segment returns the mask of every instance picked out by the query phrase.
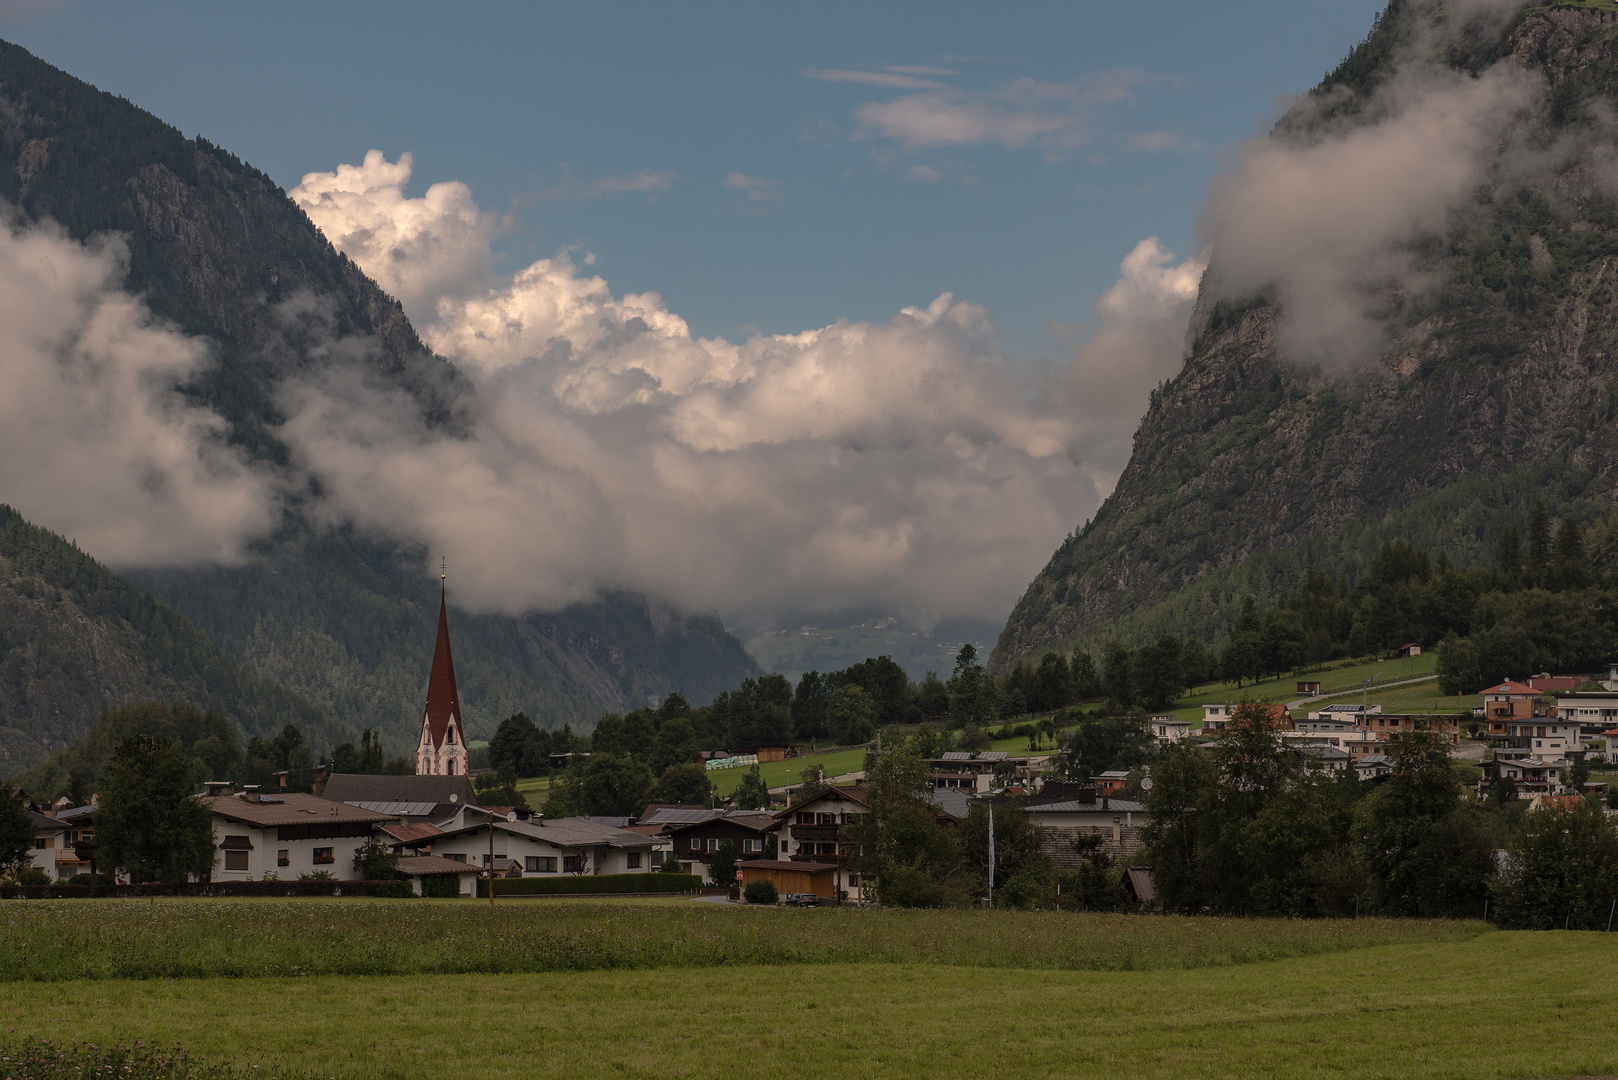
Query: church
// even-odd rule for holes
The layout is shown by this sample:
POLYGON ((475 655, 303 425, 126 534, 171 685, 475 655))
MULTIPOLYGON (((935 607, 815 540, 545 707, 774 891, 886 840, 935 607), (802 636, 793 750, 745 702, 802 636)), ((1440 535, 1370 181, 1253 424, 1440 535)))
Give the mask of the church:
POLYGON ((416 775, 469 775, 469 763, 448 630, 446 599, 441 579, 441 599, 437 635, 421 732, 416 755, 416 775))

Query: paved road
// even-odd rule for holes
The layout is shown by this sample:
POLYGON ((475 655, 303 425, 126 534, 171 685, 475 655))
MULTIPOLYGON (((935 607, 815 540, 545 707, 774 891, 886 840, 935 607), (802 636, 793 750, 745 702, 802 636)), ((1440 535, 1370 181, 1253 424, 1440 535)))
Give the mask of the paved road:
MULTIPOLYGON (((1286 707, 1290 709, 1302 707, 1309 703, 1328 699, 1352 692, 1352 687, 1347 689, 1328 694, 1324 694, 1307 697, 1288 702, 1286 707)), ((1381 690, 1391 687, 1414 684, 1438 679, 1437 674, 1383 683, 1373 684, 1375 688, 1381 690)))

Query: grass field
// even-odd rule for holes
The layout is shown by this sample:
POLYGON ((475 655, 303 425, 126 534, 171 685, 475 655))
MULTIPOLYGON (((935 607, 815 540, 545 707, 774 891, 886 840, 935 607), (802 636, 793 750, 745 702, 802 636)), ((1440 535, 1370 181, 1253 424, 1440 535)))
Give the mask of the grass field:
MULTIPOLYGON (((1610 1034, 1618 938, 1582 933, 1483 933, 1479 924, 1174 919, 1142 916, 715 910, 686 900, 686 908, 559 904, 517 916, 534 922, 595 923, 602 938, 619 937, 627 920, 695 916, 689 937, 794 936, 805 926, 846 942, 872 935, 901 945, 865 945, 867 962, 767 964, 736 962, 614 970, 507 973, 32 981, 17 978, 16 953, 0 966, 0 1038, 70 1037, 106 1043, 152 1040, 259 1067, 254 1074, 343 1078, 486 1077, 684 1077, 688 1076, 1144 1078, 1217 1077, 1451 1078, 1568 1077, 1618 1073, 1618 1042, 1610 1034), (1062 949, 1067 940, 1103 942, 1114 961, 1134 950, 1149 970, 1026 968, 1028 958, 1062 949), (1331 942, 1331 950, 1236 962, 1220 949, 1188 962, 1185 946, 1199 938, 1297 947, 1315 932, 1331 942), (928 962, 903 960, 902 952, 925 940, 928 962), (867 918, 905 915, 893 925, 867 918)), ((286 909, 303 915, 265 947, 354 933, 373 943, 397 915, 384 901, 76 902, 77 915, 59 913, 74 902, 14 901, 0 915, 35 945, 41 928, 71 931, 91 953, 120 954, 137 905, 158 913, 148 933, 171 933, 174 950, 190 951, 193 919, 216 920, 223 909, 286 909)), ((424 912, 451 911, 477 931, 475 906, 416 902, 424 912)), ((525 947, 487 922, 480 932, 509 951, 525 947)))
POLYGON ((1004 912, 743 908, 684 899, 651 901, 637 906, 516 898, 497 900, 495 910, 470 900, 207 899, 19 901, 0 906, 0 981, 311 975, 381 975, 533 972, 752 964, 891 963, 1100 970, 1223 965, 1334 951, 1368 944, 1466 940, 1483 930, 1482 924, 1375 920, 1311 922, 1004 912))

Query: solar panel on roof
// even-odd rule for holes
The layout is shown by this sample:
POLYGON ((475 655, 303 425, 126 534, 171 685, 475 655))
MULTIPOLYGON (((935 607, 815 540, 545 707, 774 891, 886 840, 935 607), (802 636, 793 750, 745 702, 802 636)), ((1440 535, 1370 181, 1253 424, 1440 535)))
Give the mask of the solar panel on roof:
POLYGON ((392 815, 417 816, 427 816, 432 814, 437 804, 433 802, 367 801, 352 801, 347 804, 376 813, 392 815))

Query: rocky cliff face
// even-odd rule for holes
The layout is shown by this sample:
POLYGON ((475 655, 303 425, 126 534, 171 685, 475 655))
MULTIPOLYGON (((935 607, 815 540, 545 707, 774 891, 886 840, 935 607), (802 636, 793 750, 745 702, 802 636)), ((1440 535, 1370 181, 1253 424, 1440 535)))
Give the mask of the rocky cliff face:
MULTIPOLYGON (((264 463, 283 462, 286 453, 275 437, 277 385, 298 366, 346 362, 411 395, 427 422, 454 428, 468 384, 453 365, 427 352, 397 303, 336 249, 268 177, 203 139, 189 139, 151 115, 45 64, 19 47, 0 41, 0 197, 26 220, 54 220, 77 240, 114 234, 128 247, 128 284, 157 315, 213 343, 219 364, 187 390, 230 422, 230 437, 264 463)), ((380 727, 396 743, 415 738, 433 637, 437 590, 419 575, 420 551, 319 529, 292 516, 278 535, 257 545, 245 566, 128 574, 129 579, 172 604, 260 673, 295 684, 348 728, 362 723, 380 727)), ((600 710, 635 706, 677 689, 699 702, 757 671, 741 646, 714 618, 692 618, 633 596, 527 619, 457 616, 456 645, 471 733, 483 737, 508 713, 524 708, 543 722, 589 723, 600 710)))
MULTIPOLYGON (((1610 500, 1618 483, 1618 208, 1611 105, 1618 9, 1603 5, 1535 7, 1447 43, 1447 66, 1476 74, 1504 64, 1528 74, 1535 88, 1511 132, 1488 137, 1484 176, 1448 214, 1442 228, 1402 241, 1425 286, 1368 292, 1380 335, 1374 357, 1344 370, 1289 357, 1278 328, 1288 314, 1281 287, 1240 296, 1221 283, 1218 245, 1193 324, 1192 346, 1182 371, 1156 393, 1135 437, 1132 460, 1096 517, 1062 546, 1018 603, 993 653, 997 667, 1051 649, 1184 632, 1215 641, 1228 629, 1244 591, 1282 597, 1311 569, 1353 574, 1363 556, 1357 539, 1372 524, 1397 528, 1468 561, 1482 561, 1505 524, 1519 524, 1534 494, 1581 515, 1610 500)), ((1394 4, 1365 44, 1306 103, 1283 120, 1271 138, 1309 146, 1370 123, 1402 49, 1445 17, 1441 8, 1394 4)))

